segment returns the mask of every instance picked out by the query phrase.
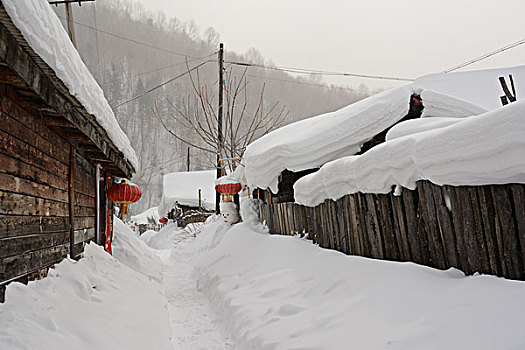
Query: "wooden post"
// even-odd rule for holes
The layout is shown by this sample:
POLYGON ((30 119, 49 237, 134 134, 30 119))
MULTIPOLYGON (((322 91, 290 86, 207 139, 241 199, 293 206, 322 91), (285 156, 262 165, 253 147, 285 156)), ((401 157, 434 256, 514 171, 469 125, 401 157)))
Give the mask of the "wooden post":
POLYGON ((74 176, 76 161, 75 152, 75 148, 71 143, 70 147, 69 170, 69 181, 68 185, 69 203, 69 211, 70 233, 70 245, 69 250, 70 258, 74 258, 74 176))
POLYGON ((68 30, 68 34, 75 48, 77 47, 74 27, 73 14, 72 10, 71 3, 67 3, 65 4, 66 8, 67 24, 68 30))
POLYGON ((187 172, 191 171, 190 170, 190 147, 188 147, 187 150, 187 172))
MULTIPOLYGON (((223 74, 223 43, 220 43, 219 54, 218 52, 219 74, 219 88, 218 125, 218 133, 217 166, 217 178, 220 178, 222 175, 222 166, 220 161, 221 157, 223 141, 222 127, 223 105, 223 87, 224 83, 223 74)), ((217 191, 216 196, 216 214, 220 214, 220 195, 217 191)))
POLYGON ((198 190, 199 206, 199 211, 202 211, 202 207, 201 196, 201 189, 198 190))

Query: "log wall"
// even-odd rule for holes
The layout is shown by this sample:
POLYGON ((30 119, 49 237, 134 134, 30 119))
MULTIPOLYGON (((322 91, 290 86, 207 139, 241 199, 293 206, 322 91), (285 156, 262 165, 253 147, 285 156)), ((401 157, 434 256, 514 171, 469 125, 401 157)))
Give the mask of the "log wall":
POLYGON ((525 185, 518 184, 468 187, 437 186, 427 181, 419 181, 415 191, 404 189, 401 197, 390 194, 369 194, 357 193, 343 197, 336 201, 328 200, 316 207, 306 207, 292 203, 260 204, 260 219, 267 224, 271 233, 288 235, 308 233, 308 237, 324 248, 333 249, 349 254, 373 258, 397 261, 410 261, 440 269, 457 268, 470 275, 477 272, 521 280, 525 280, 525 185))
MULTIPOLYGON (((3 300, 5 285, 12 280, 25 282, 44 276, 50 266, 62 260, 70 251, 70 243, 71 231, 69 207, 69 184, 70 144, 42 122, 40 117, 28 114, 18 106, 17 96, 8 96, 8 90, 0 88, 0 301, 3 300)), ((95 234, 95 190, 94 167, 77 155, 75 167, 74 218, 73 222, 74 242, 74 256, 78 256, 83 250, 83 243, 92 239, 95 234)))

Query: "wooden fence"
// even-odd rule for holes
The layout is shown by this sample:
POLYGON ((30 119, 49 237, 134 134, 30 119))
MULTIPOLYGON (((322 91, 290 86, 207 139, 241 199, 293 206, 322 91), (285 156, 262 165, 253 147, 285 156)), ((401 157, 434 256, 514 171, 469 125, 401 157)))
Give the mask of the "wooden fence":
POLYGON ((401 197, 390 194, 368 194, 358 193, 345 196, 336 201, 328 200, 316 207, 307 207, 293 203, 261 204, 260 211, 261 221, 266 222, 271 232, 287 235, 308 233, 309 238, 322 247, 336 250, 349 254, 395 261, 410 261, 440 269, 457 268, 470 275, 476 272, 521 280, 525 280, 525 184, 461 187, 447 186, 439 187, 427 181, 419 181, 415 191, 404 189, 401 197))

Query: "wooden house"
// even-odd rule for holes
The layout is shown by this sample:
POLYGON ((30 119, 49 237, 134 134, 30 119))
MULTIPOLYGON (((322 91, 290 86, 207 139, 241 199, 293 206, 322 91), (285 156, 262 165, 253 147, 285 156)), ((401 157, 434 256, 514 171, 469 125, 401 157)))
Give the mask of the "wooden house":
POLYGON ((108 135, 108 131, 70 91, 63 80, 58 77, 54 69, 33 49, 8 13, 6 4, 0 2, 0 301, 3 300, 6 285, 13 281, 25 282, 40 278, 45 275, 49 267, 68 256, 79 258, 85 243, 93 240, 104 246, 112 227, 111 202, 107 201, 106 190, 113 177, 130 177, 135 170, 133 164, 123 154, 108 135))

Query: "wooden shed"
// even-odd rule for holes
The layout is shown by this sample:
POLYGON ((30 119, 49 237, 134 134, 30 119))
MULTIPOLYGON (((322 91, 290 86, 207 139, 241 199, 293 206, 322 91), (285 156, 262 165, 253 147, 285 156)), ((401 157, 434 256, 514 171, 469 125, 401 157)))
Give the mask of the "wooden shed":
POLYGON ((96 241, 103 246, 112 226, 111 203, 107 200, 106 191, 113 177, 130 177, 134 171, 133 166, 111 140, 107 132, 70 91, 56 73, 32 48, 9 16, 4 4, 0 3, 0 301, 3 301, 6 284, 15 281, 25 282, 45 276, 49 267, 69 255, 78 259, 87 241, 96 241))

